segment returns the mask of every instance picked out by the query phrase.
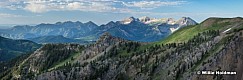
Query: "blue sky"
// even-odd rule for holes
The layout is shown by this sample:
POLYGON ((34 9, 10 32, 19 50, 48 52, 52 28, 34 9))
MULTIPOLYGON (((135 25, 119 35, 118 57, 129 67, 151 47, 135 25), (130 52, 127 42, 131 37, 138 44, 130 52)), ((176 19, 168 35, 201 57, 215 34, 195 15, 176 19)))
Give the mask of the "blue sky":
POLYGON ((198 22, 200 22, 209 17, 243 17, 243 9, 242 11, 243 5, 242 6, 243 0, 236 0, 232 1, 228 0, 0 0, 0 24, 32 24, 47 23, 51 23, 67 21, 79 21, 83 22, 92 21, 98 24, 105 24, 110 21, 118 21, 130 16, 139 17, 146 16, 154 18, 173 18, 177 19, 181 17, 190 17, 198 22))

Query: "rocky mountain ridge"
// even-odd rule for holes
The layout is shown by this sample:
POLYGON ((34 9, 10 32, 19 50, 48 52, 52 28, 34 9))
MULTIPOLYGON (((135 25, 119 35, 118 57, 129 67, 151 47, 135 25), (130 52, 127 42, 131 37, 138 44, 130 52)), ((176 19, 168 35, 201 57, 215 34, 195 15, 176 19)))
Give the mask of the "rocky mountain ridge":
POLYGON ((96 41, 103 33, 108 32, 114 36, 119 37, 130 40, 137 41, 148 42, 157 41, 162 39, 166 37, 174 31, 182 27, 190 25, 193 25, 198 24, 195 21, 189 18, 184 18, 184 16, 181 20, 175 21, 170 18, 164 22, 163 20, 157 19, 147 18, 146 22, 144 22, 141 18, 139 18, 130 17, 123 20, 114 22, 112 21, 106 24, 99 26, 97 25, 91 21, 84 23, 78 21, 76 22, 66 21, 68 22, 58 22, 54 24, 44 24, 44 23, 34 26, 25 25, 21 26, 14 26, 13 28, 9 29, 1 29, 0 32, 0 36, 7 37, 5 38, 20 39, 25 39, 41 37, 46 36, 56 36, 61 35, 67 38, 84 40, 85 41, 96 41), (149 22, 151 23, 146 23, 149 22))

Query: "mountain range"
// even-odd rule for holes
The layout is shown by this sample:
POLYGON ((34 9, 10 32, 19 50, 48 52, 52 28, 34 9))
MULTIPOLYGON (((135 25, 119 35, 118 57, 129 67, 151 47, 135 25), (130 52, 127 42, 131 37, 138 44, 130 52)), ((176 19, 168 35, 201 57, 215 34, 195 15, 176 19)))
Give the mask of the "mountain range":
MULTIPOLYGON (((176 21, 174 19, 170 18, 164 18, 158 19, 154 18, 144 17, 139 18, 129 17, 130 18, 126 18, 123 20, 114 22, 112 21, 106 24, 101 25, 99 26, 94 23, 90 21, 86 23, 78 22, 80 21, 74 22, 69 21, 65 22, 58 22, 54 24, 44 24, 44 23, 34 26, 24 25, 14 26, 13 28, 7 29, 1 29, 0 32, 0 36, 13 39, 27 39, 41 43, 45 42, 48 43, 52 43, 52 41, 51 40, 47 40, 41 41, 35 39, 46 39, 42 37, 52 36, 53 38, 58 38, 53 36, 59 36, 60 39, 60 35, 66 38, 73 39, 72 42, 76 44, 77 40, 82 42, 89 41, 96 41, 103 33, 108 32, 112 35, 114 36, 123 38, 129 40, 145 42, 151 42, 160 40, 166 37, 173 32, 182 27, 190 25, 194 25, 198 24, 195 21, 188 17, 183 17, 180 19, 176 21)), ((66 40, 61 40, 65 42, 66 40)), ((70 40, 69 40, 66 42, 70 42, 70 40)))
MULTIPOLYGON (((154 42, 143 42, 127 40, 123 38, 115 36, 111 32, 106 32, 101 35, 95 43, 83 45, 66 43, 62 44, 58 43, 44 44, 39 48, 30 54, 26 54, 22 57, 16 58, 8 62, 0 62, 0 79, 5 80, 16 80, 14 79, 23 80, 242 80, 243 78, 243 52, 243 18, 238 17, 236 18, 209 18, 199 24, 183 27, 175 31, 164 39, 154 42), (203 75, 203 71, 220 71, 222 74, 203 75), (224 71, 228 71, 230 74, 225 75, 224 71)), ((138 19, 130 18, 118 23, 125 25, 137 23, 138 19)), ((151 19, 145 18, 138 23, 149 21, 151 19)), ((171 24, 176 24, 172 20, 171 24)), ((109 23, 113 25, 113 22, 109 23)))

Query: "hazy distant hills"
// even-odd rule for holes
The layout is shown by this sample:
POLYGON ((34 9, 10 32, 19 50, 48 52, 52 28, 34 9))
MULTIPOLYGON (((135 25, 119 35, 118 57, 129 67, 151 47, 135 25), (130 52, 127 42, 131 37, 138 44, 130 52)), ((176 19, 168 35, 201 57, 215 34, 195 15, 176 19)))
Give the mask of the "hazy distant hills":
MULTIPOLYGON (((25 25, 21 26, 14 26, 13 28, 7 29, 1 29, 0 32, 0 36, 13 39, 30 39, 36 38, 32 41, 35 41, 40 42, 36 39, 45 39, 43 38, 38 38, 36 37, 52 36, 56 36, 61 35, 66 38, 73 39, 77 39, 85 41, 96 41, 100 35, 104 33, 104 32, 108 32, 112 35, 118 37, 119 37, 130 40, 148 42, 161 40, 170 34, 174 31, 182 27, 190 25, 194 25, 197 24, 195 21, 188 17, 183 17, 177 21, 171 18, 166 18, 158 19, 146 17, 137 18, 131 17, 130 17, 123 20, 114 22, 112 21, 106 24, 102 25, 99 26, 94 23, 90 21, 86 23, 78 22, 80 21, 74 22, 69 21, 65 22, 58 22, 54 24, 41 24, 34 26, 25 25)), ((48 44, 48 40, 47 40, 43 42, 47 42, 48 44)), ((67 40, 63 40, 61 41, 65 41, 67 40)), ((69 39, 68 42, 70 41, 69 39)), ((72 41, 75 42, 77 41, 72 41)))
POLYGON ((18 56, 22 54, 26 54, 28 52, 34 51, 40 47, 41 45, 38 44, 34 42, 26 40, 14 40, 6 38, 0 36, 0 61, 2 61, 9 60, 18 56))

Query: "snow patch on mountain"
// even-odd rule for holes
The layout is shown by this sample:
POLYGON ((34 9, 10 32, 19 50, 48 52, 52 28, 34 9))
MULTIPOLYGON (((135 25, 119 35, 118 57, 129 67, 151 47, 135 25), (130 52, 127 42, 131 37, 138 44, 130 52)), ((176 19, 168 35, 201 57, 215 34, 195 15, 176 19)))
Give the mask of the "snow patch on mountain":
POLYGON ((230 28, 224 31, 222 32, 225 33, 231 30, 233 28, 230 28))

